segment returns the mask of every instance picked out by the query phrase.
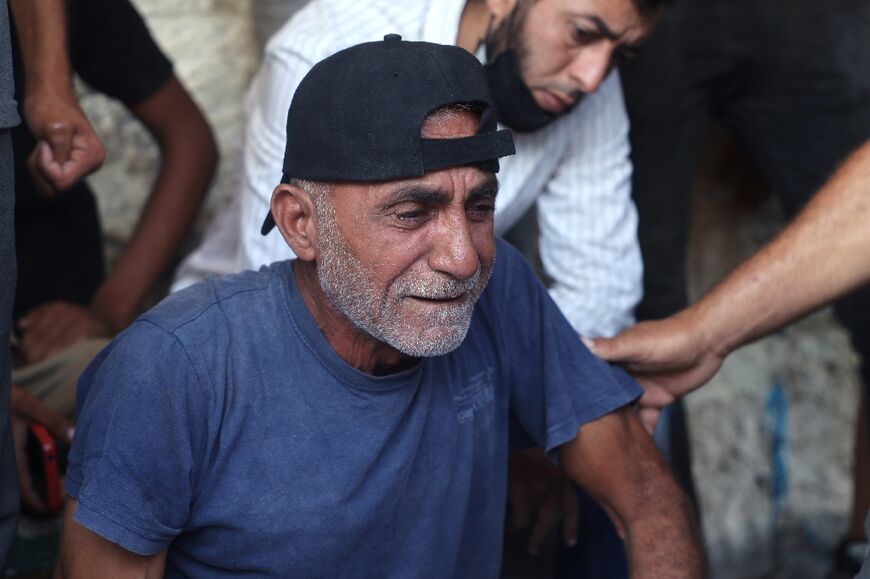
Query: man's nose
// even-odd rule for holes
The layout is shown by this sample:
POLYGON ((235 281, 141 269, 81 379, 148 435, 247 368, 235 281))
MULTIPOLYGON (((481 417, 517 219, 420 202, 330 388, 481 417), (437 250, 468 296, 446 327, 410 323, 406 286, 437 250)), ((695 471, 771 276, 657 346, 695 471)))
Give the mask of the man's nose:
POLYGON ((585 93, 592 93, 600 86, 611 67, 613 52, 613 47, 610 42, 603 40, 584 47, 576 56, 569 66, 568 73, 571 80, 579 90, 585 93))
POLYGON ((432 248, 429 255, 428 264, 432 270, 448 274, 453 277, 460 280, 467 280, 474 276, 480 268, 480 259, 474 244, 467 219, 464 215, 442 219, 432 233, 432 248))

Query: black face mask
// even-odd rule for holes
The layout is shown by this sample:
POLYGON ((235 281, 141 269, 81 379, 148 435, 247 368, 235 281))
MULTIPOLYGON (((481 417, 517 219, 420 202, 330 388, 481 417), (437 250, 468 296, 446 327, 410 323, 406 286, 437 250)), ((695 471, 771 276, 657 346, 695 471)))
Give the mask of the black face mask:
POLYGON ((497 54, 494 59, 490 60, 484 65, 489 87, 492 93, 497 118, 500 123, 518 132, 532 132, 542 128, 560 116, 543 109, 538 105, 522 78, 516 51, 512 49, 507 49, 497 54))

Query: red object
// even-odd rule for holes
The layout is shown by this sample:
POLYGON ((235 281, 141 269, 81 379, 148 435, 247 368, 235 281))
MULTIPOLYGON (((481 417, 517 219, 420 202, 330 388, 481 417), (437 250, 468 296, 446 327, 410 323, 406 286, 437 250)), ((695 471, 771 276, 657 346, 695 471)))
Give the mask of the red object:
POLYGON ((33 422, 28 426, 33 439, 37 442, 40 451, 38 461, 44 483, 44 492, 42 498, 48 511, 53 513, 58 512, 62 509, 63 503, 58 465, 58 453, 54 439, 43 424, 33 422))

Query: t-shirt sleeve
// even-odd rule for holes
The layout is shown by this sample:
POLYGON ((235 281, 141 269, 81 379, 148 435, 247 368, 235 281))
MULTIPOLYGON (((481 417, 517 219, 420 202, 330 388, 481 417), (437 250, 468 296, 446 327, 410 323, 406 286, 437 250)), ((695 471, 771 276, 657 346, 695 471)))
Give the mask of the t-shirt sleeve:
POLYGON ((194 493, 206 427, 207 403, 196 374, 184 350, 174 336, 147 321, 138 321, 112 343, 88 368, 79 382, 79 411, 77 430, 70 456, 66 482, 67 490, 78 502, 75 520, 86 528, 134 553, 149 555, 161 552, 184 527, 194 493))
POLYGON ((70 53, 73 67, 85 82, 98 91, 117 99, 129 106, 140 103, 165 85, 172 73, 172 64, 156 44, 141 16, 128 0, 69 0, 68 7, 70 34, 70 53))
POLYGON ((540 446, 548 452, 573 439, 581 426, 635 401, 643 391, 622 369, 599 360, 586 348, 522 257, 505 242, 499 241, 496 266, 486 292, 488 305, 495 311, 510 390, 510 409, 519 426, 540 446))

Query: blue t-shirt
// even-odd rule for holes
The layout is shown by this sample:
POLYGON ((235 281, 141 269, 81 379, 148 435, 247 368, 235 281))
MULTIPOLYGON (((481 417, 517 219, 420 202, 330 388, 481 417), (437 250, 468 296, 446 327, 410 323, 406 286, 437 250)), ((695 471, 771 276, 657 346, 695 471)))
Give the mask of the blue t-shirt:
POLYGON ((79 422, 67 477, 67 490, 79 500, 75 521, 132 552, 149 555, 168 548, 166 576, 377 577, 496 577, 499 571, 506 492, 509 411, 539 445, 549 450, 573 439, 581 425, 635 400, 641 390, 626 375, 597 360, 584 347, 521 257, 501 240, 493 276, 476 307, 467 339, 453 353, 424 359, 409 370, 378 378, 347 365, 326 342, 298 293, 288 261, 206 283, 171 296, 132 325, 99 355, 79 381, 79 422))

